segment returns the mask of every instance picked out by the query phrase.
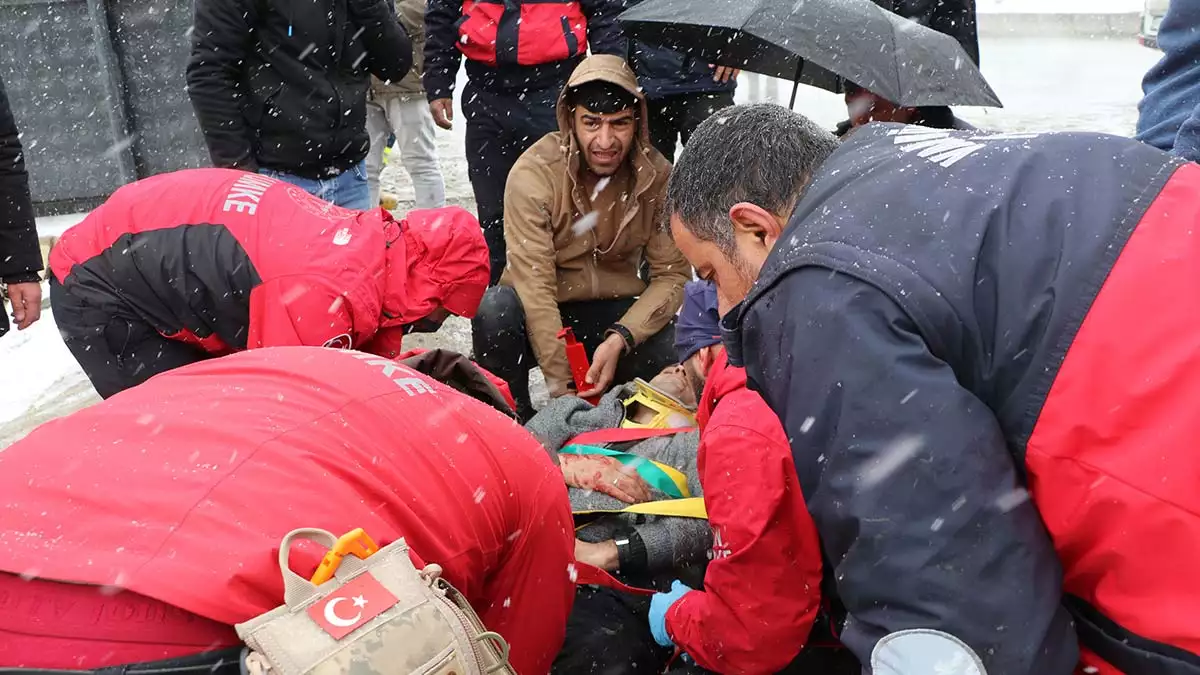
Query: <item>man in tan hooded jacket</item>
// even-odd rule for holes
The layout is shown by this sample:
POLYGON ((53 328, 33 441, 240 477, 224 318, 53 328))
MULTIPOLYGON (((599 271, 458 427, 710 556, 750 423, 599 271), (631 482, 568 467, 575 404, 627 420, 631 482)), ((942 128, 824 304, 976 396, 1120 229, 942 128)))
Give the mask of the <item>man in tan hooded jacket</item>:
POLYGON ((692 277, 691 269, 662 224, 661 212, 671 165, 650 145, 645 104, 634 74, 620 57, 596 54, 579 64, 559 97, 557 109, 559 130, 542 138, 519 158, 509 175, 505 195, 504 228, 508 262, 499 286, 489 289, 472 324, 475 357, 481 365, 509 382, 522 416, 531 414, 527 373, 537 359, 552 397, 574 392, 586 397, 604 392, 613 382, 625 382, 640 374, 653 374, 674 361, 671 323, 681 303, 684 284, 692 277), (563 343, 556 336, 563 327, 571 327, 592 356, 586 380, 577 393, 563 343))

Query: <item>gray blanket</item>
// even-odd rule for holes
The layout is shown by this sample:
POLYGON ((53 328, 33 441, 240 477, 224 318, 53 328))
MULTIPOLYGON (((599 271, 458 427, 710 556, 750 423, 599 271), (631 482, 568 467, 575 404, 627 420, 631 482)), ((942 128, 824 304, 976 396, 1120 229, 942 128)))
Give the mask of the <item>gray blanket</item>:
MULTIPOLYGON (((623 515, 603 517, 576 534, 583 541, 596 542, 613 538, 614 532, 633 526, 646 545, 649 573, 655 574, 678 570, 705 561, 712 544, 711 531, 707 521, 700 519, 623 515)), ((575 436, 587 432, 618 427, 623 419, 624 411, 621 401, 633 394, 633 384, 627 384, 609 391, 595 407, 573 395, 553 399, 530 420, 526 427, 549 451, 558 452, 575 436)), ((694 431, 640 441, 629 450, 632 454, 676 468, 685 475, 692 496, 703 496, 696 464, 699 434, 694 431)), ((627 504, 603 494, 576 488, 568 488, 573 510, 607 510, 623 508, 627 504)), ((652 489, 657 499, 664 499, 668 496, 652 489)))

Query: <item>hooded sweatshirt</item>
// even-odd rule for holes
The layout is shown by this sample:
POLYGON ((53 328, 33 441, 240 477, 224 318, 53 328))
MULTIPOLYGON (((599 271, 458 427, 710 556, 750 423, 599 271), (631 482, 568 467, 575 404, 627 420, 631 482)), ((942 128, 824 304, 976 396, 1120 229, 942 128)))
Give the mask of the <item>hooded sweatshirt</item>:
POLYGON ((127 185, 60 238, 49 257, 54 278, 85 309, 55 314, 65 337, 91 332, 114 319, 147 323, 163 336, 194 344, 213 355, 263 346, 313 345, 358 348, 381 332, 378 343, 394 348, 404 327, 441 306, 458 315, 473 316, 488 281, 487 248, 475 218, 458 207, 413 211, 398 223, 385 210, 354 211, 334 206, 284 182, 255 174, 225 169, 195 169, 164 174, 127 185))
POLYGON ((666 326, 681 305, 684 284, 691 278, 691 269, 663 224, 663 207, 671 165, 650 144, 645 101, 633 73, 620 57, 602 55, 589 57, 575 70, 559 98, 557 109, 559 130, 542 138, 520 157, 509 174, 505 198, 505 237, 509 261, 500 283, 514 287, 523 305, 529 341, 552 393, 563 393, 572 380, 564 346, 555 336, 563 326, 558 303, 601 299, 638 298, 619 322, 639 344, 666 326), (595 195, 589 194, 582 179, 588 170, 573 132, 573 110, 564 102, 567 89, 592 81, 608 81, 621 87, 638 98, 638 130, 628 155, 626 171, 600 186, 595 195), (650 267, 649 283, 638 276, 643 259, 650 267), (592 203, 610 204, 611 208, 595 209, 592 203), (616 195, 601 194, 609 190, 620 190, 616 195))

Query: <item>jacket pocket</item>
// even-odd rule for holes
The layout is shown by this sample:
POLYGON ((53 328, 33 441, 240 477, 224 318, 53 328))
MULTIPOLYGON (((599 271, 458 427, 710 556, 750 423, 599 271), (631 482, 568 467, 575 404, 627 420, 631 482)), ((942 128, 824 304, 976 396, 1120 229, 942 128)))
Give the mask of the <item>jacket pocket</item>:
POLYGON ((455 22, 459 38, 456 46, 467 58, 490 65, 496 65, 496 44, 498 25, 504 5, 488 3, 472 3, 468 6, 464 6, 463 16, 455 22))

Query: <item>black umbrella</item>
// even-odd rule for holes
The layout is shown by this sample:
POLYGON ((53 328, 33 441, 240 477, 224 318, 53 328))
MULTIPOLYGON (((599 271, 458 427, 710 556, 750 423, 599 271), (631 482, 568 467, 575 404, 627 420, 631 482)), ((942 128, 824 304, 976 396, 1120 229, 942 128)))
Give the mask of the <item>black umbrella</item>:
POLYGON ((668 47, 701 60, 816 86, 839 94, 847 80, 898 104, 907 107, 944 105, 1001 106, 1000 101, 957 40, 899 16, 867 0, 648 0, 624 12, 619 18, 627 35, 643 42, 668 47))

